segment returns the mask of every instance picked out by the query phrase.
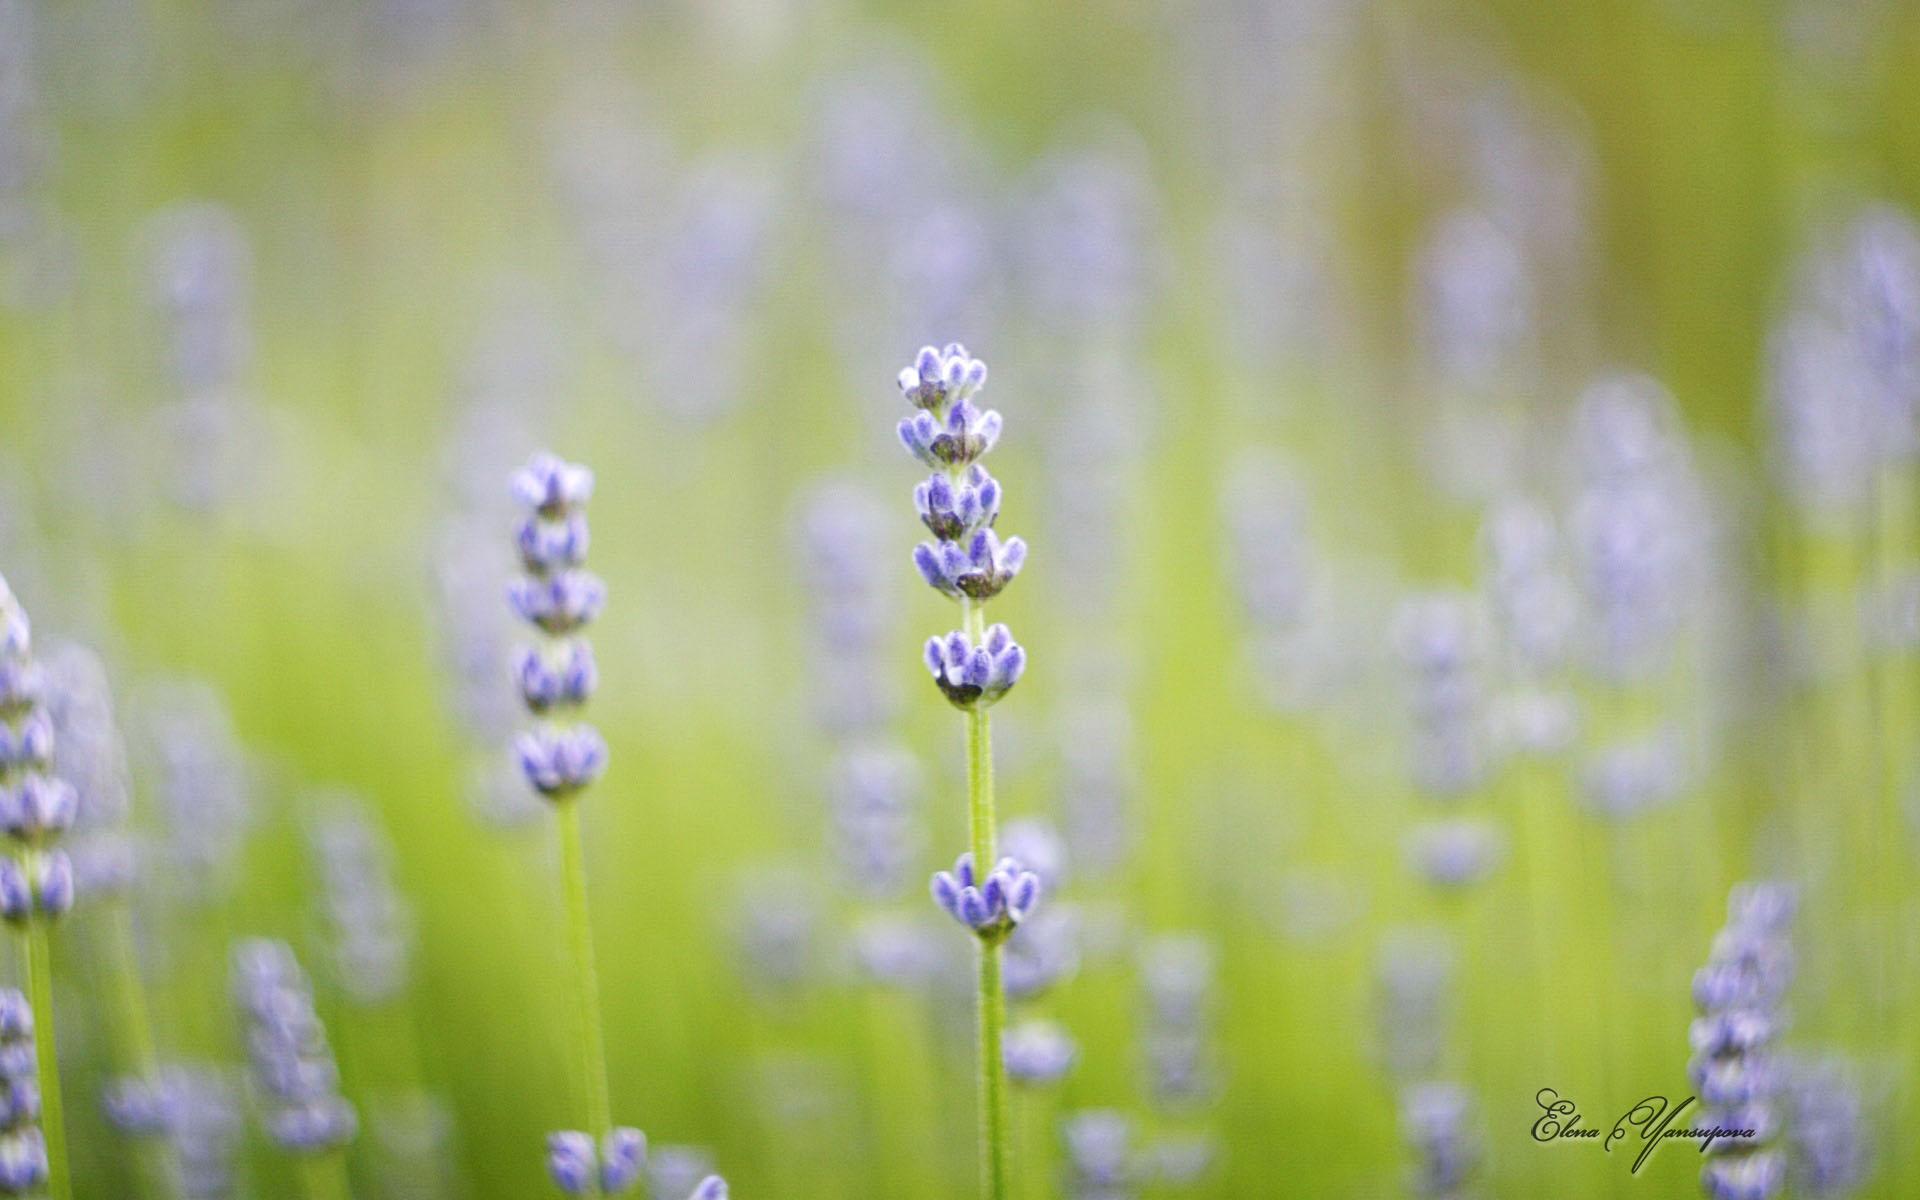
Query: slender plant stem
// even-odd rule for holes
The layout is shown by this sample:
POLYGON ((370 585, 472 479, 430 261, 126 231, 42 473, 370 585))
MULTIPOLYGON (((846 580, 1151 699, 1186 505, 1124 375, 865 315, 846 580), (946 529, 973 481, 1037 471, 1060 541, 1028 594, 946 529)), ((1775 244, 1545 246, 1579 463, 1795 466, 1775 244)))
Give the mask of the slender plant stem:
POLYGON ((596 960, 593 944, 578 801, 570 796, 557 804, 563 882, 571 947, 574 961, 581 1062, 587 1096, 587 1132, 597 1140, 611 1130, 612 1122, 596 960))
POLYGON ((51 951, 47 921, 37 917, 27 921, 23 939, 23 972, 34 1017, 37 1072, 41 1101, 41 1122, 49 1163, 48 1197, 52 1200, 71 1200, 71 1185, 54 1032, 51 951))
MULTIPOLYGON (((1009 1192, 1007 1084, 1002 1045, 1006 1017, 1001 938, 995 937, 979 941, 978 979, 979 985, 978 1014, 981 1179, 987 1200, 1007 1200, 1009 1192)), ((968 809, 970 841, 977 875, 982 877, 995 863, 996 832, 990 722, 987 710, 979 707, 967 710, 968 809)), ((968 636, 978 645, 984 634, 984 615, 980 605, 968 601, 962 610, 968 636)))
POLYGON ((308 1200, 352 1200, 352 1192, 343 1153, 337 1149, 322 1154, 302 1156, 299 1161, 302 1184, 308 1200))

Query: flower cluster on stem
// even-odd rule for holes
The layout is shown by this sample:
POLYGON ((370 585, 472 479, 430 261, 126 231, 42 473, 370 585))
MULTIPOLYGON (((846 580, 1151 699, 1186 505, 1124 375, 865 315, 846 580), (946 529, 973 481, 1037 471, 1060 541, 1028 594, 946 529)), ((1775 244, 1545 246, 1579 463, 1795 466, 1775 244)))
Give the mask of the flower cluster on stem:
MULTIPOLYGON (((541 723, 517 739, 515 751, 529 786, 553 803, 560 826, 561 869, 575 977, 577 1045, 586 1084, 586 1129, 554 1131, 547 1137, 547 1166, 555 1185, 567 1195, 613 1195, 631 1191, 646 1169, 646 1138, 638 1128, 613 1125, 578 805, 579 793, 602 774, 608 753, 597 730, 577 718, 598 684, 596 664, 582 630, 599 615, 606 595, 603 583, 584 568, 590 537, 585 511, 595 481, 591 469, 540 453, 513 476, 512 490, 525 509, 514 534, 523 573, 509 588, 508 599, 514 613, 544 636, 539 643, 521 648, 512 669, 523 704, 541 723)), ((723 1200, 727 1186, 715 1175, 695 1191, 700 1200, 723 1200)))
POLYGON ((234 953, 233 978, 235 1000, 246 1021, 247 1041, 257 1093, 265 1107, 264 1118, 268 1135, 279 1148, 294 1154, 319 1155, 342 1148, 358 1131, 356 1108, 341 1096, 339 1072, 315 1006, 309 981, 288 945, 268 938, 243 942, 234 953))
POLYGON ((1780 1125, 1777 1109, 1785 1080, 1782 1065, 1771 1049, 1785 1022, 1781 1003, 1792 972, 1792 950, 1787 936, 1797 901, 1791 889, 1776 883, 1738 885, 1729 898, 1728 921, 1714 941, 1708 962, 1694 975, 1693 996, 1700 1013, 1690 1027, 1689 1077, 1704 1106, 1695 1126, 1716 1135, 1703 1140, 1702 1150, 1711 1157, 1702 1173, 1703 1192, 1715 1200, 1766 1200, 1783 1192, 1787 1176, 1785 1156, 1769 1145, 1780 1125))
POLYGON ((915 509, 932 538, 916 547, 913 560, 926 584, 960 603, 962 628, 927 641, 924 660, 942 696, 966 714, 969 848, 952 871, 934 875, 931 888, 936 902, 978 938, 978 1026, 981 1170, 986 1196, 1001 1200, 1009 1191, 1007 1073, 1003 1043, 1006 1020, 1001 944, 1039 900, 1040 878, 997 853, 989 709, 1017 683, 1025 667, 1025 653, 1004 625, 987 626, 984 605, 1007 587, 1026 561, 1026 543, 1016 536, 1002 540, 996 529, 1003 491, 981 462, 1002 433, 1001 416, 974 403, 987 381, 987 366, 956 343, 940 348, 925 346, 897 378, 902 394, 914 411, 897 426, 902 445, 932 473, 914 491, 915 509))
POLYGON ((41 1127, 40 1094, 36 1077, 35 1026, 32 1008, 23 992, 0 988, 0 1195, 38 1195, 49 1181, 48 1147, 41 1127))
POLYGON ((75 892, 74 873, 68 856, 55 845, 76 819, 77 795, 69 784, 53 774, 54 724, 43 698, 46 675, 32 657, 30 622, 4 580, 0 580, 0 823, 12 843, 10 855, 0 856, 0 917, 21 932, 22 972, 35 1025, 42 1032, 35 1048, 49 1195, 64 1200, 70 1193, 59 1082, 53 1038, 50 923, 72 907, 75 892))

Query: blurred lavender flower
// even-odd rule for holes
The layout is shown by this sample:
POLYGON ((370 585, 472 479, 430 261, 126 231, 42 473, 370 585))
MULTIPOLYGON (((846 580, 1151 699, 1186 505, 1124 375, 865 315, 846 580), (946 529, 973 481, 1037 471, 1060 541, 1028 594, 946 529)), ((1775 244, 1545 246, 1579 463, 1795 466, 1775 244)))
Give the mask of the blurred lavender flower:
POLYGON ((1004 1047, 1006 1066, 1009 1077, 1017 1083, 1032 1086, 1050 1085, 1059 1081, 1072 1069, 1078 1053, 1076 1044, 1063 1028, 1055 1023, 1035 1020, 1016 1025, 1008 1030, 1004 1047))
POLYGON ((1041 888, 1039 877, 1012 858, 1002 857, 983 880, 977 879, 972 852, 967 852, 958 857, 952 872, 942 871, 934 875, 931 888, 934 899, 941 908, 984 940, 991 942, 1003 941, 1028 915, 1039 901, 1041 888))
POLYGON ((1413 864, 1429 883, 1439 887, 1456 888, 1477 883, 1496 870, 1505 857, 1507 841, 1504 829, 1493 820, 1474 818, 1460 818, 1423 823, 1411 831, 1408 840, 1408 855, 1413 864))
POLYGON ((247 369, 252 355, 250 318, 252 257, 247 238, 235 214, 222 206, 200 202, 167 209, 151 218, 147 236, 150 240, 151 297, 166 336, 171 366, 180 395, 190 398, 230 395, 247 369))
POLYGON ((1487 593, 1502 647, 1510 654, 1516 673, 1528 681, 1545 679, 1566 663, 1579 617, 1579 595, 1566 570, 1560 532, 1546 507, 1516 498, 1501 503, 1489 513, 1482 531, 1487 593))
POLYGON ((0 917, 17 925, 60 916, 72 907, 75 887, 72 866, 67 854, 54 846, 76 822, 79 795, 71 784, 53 772, 56 735, 55 718, 47 702, 48 673, 33 657, 29 619, 4 581, 0 579, 0 826, 13 841, 12 853, 0 857, 0 917))
POLYGON ((0 1195, 38 1195, 48 1182, 49 1166, 46 1143, 40 1128, 40 1105, 33 1010, 21 991, 0 988, 0 1195))
POLYGON ((339 1093, 339 1073, 314 1004, 309 982, 287 944, 269 939, 252 939, 235 946, 233 966, 234 999, 247 1023, 246 1040, 267 1136, 282 1150, 297 1154, 317 1154, 334 1150, 352 1140, 359 1126, 356 1111, 339 1093))
POLYGON ((1582 768, 1580 796, 1584 805, 1595 814, 1614 819, 1626 819, 1672 802, 1685 784, 1687 773, 1676 730, 1664 724, 1638 736, 1595 749, 1582 768))
POLYGON ((1082 921, 1079 909, 1071 904, 1050 902, 1044 909, 1032 914, 1015 928, 1006 941, 1003 971, 1005 991, 1010 999, 1023 1000, 1034 998, 1057 986, 1075 974, 1080 966, 1082 951, 1082 921))
POLYGON ((1802 264, 1796 294, 1770 340, 1770 408, 1780 469, 1791 492, 1814 517, 1827 518, 1855 510, 1871 496, 1874 474, 1881 463, 1910 460, 1920 449, 1920 231, 1909 216, 1887 205, 1871 206, 1844 227, 1829 231, 1802 264))
POLYGON ((234 1161, 243 1131, 236 1083, 224 1068, 202 1065, 174 1065, 163 1070, 156 1096, 177 1170, 177 1181, 182 1200, 226 1200, 234 1195, 234 1161))
POLYGON ((1147 1004, 1144 1035, 1150 1087, 1155 1104, 1164 1108, 1184 1108, 1206 1100, 1215 1088, 1212 1046, 1212 1009, 1216 994, 1217 952, 1211 942, 1197 934, 1161 934, 1151 940, 1142 948, 1140 966, 1147 1004))
POLYGON ((1395 640, 1409 676, 1412 729, 1412 769, 1417 785, 1442 800, 1456 798, 1477 787, 1483 772, 1483 723, 1480 667, 1484 638, 1480 616, 1470 597, 1449 593, 1428 593, 1405 600, 1395 620, 1395 640))
POLYGON ((1130 811, 1137 777, 1131 759, 1133 740, 1131 719, 1124 704, 1113 698, 1095 698, 1069 706, 1060 714, 1058 740, 1062 764, 1060 808, 1064 815, 1064 837, 1073 848, 1075 868, 1098 878, 1118 870, 1131 848, 1133 824, 1130 811))
POLYGON ((394 884, 391 845, 371 821, 358 797, 339 791, 318 796, 315 806, 318 811, 308 833, 318 863, 329 946, 338 983, 357 1004, 374 1005, 394 999, 407 986, 413 927, 411 909, 394 884))
POLYGON ((1449 387, 1484 388, 1523 368, 1529 355, 1535 317, 1532 284, 1521 248, 1497 223, 1479 211, 1456 210, 1437 220, 1417 264, 1418 299, 1415 307, 1425 358, 1449 387))
POLYGON ((76 801, 75 829, 69 850, 78 894, 122 895, 131 884, 134 870, 134 845, 125 827, 130 809, 129 768, 114 713, 111 691, 104 665, 89 649, 74 643, 60 643, 41 658, 47 684, 46 701, 60 750, 54 774, 72 788, 76 801))
POLYGON ((1252 659, 1263 699, 1281 712, 1300 713, 1328 696, 1342 667, 1331 643, 1324 610, 1329 601, 1325 565, 1320 561, 1309 526, 1310 514, 1305 485, 1290 462, 1267 450, 1245 450, 1233 461, 1221 493, 1221 508, 1227 531, 1234 581, 1253 630, 1252 659))
POLYGON ((621 327, 622 342, 644 362, 647 384, 656 399, 669 414, 685 420, 712 421, 732 409, 749 383, 746 348, 755 305, 773 274, 771 244, 777 212, 778 182, 766 164, 723 154, 686 168, 653 265, 656 271, 649 293, 653 301, 638 319, 621 327))
POLYGON ((1671 395, 1654 379, 1632 373, 1601 377, 1581 395, 1576 414, 1576 453, 1584 481, 1571 518, 1572 543, 1595 634, 1590 650, 1591 665, 1612 683, 1638 679, 1664 665, 1675 635, 1687 619, 1692 586, 1707 564, 1705 504, 1671 395))
POLYGON ((251 492, 264 477, 266 431, 243 391, 252 360, 251 251, 246 234, 233 211, 213 203, 185 203, 154 213, 142 234, 149 260, 150 296, 164 342, 174 396, 155 413, 161 427, 155 431, 169 458, 165 477, 177 503, 196 512, 210 511, 251 492))
POLYGON ((734 928, 743 974, 749 982, 776 993, 787 993, 808 979, 815 967, 819 940, 820 906, 814 875, 786 864, 770 866, 756 863, 740 872, 734 928))
POLYGON ((1451 1198, 1464 1196, 1483 1154, 1470 1093, 1460 1084, 1445 1082, 1415 1084, 1404 1089, 1401 1096, 1401 1122, 1404 1135, 1414 1154, 1414 1166, 1409 1183, 1413 1194, 1424 1197, 1451 1198))
POLYGON ((1828 1057, 1793 1059, 1787 1072, 1785 1094, 1785 1121, 1788 1129, 1787 1154, 1794 1196, 1816 1198, 1849 1196, 1867 1180, 1872 1164, 1868 1145, 1870 1118, 1857 1074, 1844 1059, 1828 1057))
POLYGON ((1022 235, 1018 268, 1029 314, 1044 325, 1074 338, 1132 334, 1146 318, 1165 270, 1158 232, 1158 202, 1145 147, 1130 130, 1115 127, 1085 146, 1051 152, 1033 168, 1019 225, 1022 235))
POLYGON ((1762 1200, 1780 1193, 1786 1179, 1786 1158, 1766 1144, 1778 1124, 1774 1109, 1784 1081, 1779 1061, 1770 1051, 1784 1024, 1780 1002, 1791 974, 1792 952, 1788 939, 1797 899, 1792 889, 1778 883, 1738 884, 1729 896, 1727 925, 1716 935, 1709 960, 1693 978, 1693 996, 1700 1013, 1688 1031, 1693 1053, 1688 1065, 1689 1077, 1704 1106, 1695 1126, 1755 1131, 1755 1136, 1724 1138, 1705 1148, 1716 1154, 1702 1172, 1705 1193, 1717 1200, 1762 1200))
POLYGON ((1067 1160, 1067 1193, 1074 1200, 1121 1200, 1134 1194, 1140 1166, 1134 1144, 1135 1133, 1133 1123, 1122 1113, 1109 1109, 1088 1109, 1071 1114, 1062 1123, 1062 1134, 1067 1160))
POLYGON ((877 913, 861 918, 851 933, 851 952, 854 964, 863 978, 879 986, 901 989, 919 988, 936 978, 948 964, 949 957, 926 923, 916 916, 892 913, 877 913))
POLYGON ((829 732, 844 735, 877 730, 893 715, 897 698, 887 662, 895 596, 890 574, 880 568, 885 560, 885 507, 860 486, 840 479, 815 484, 799 501, 795 523, 800 565, 812 585, 804 589, 813 636, 806 641, 813 656, 807 678, 827 683, 809 689, 808 711, 818 716, 829 732))
POLYGON ((200 682, 172 681, 148 686, 135 698, 143 759, 149 764, 164 823, 164 851, 169 869, 159 875, 193 902, 208 903, 220 898, 231 885, 238 853, 251 817, 249 769, 222 698, 210 686, 200 682))
POLYGON ((1747 1154, 1710 1160, 1702 1172, 1703 1193, 1712 1200, 1765 1200, 1781 1194, 1787 1179, 1786 1160, 1777 1151, 1761 1150, 1747 1154))
POLYGON ((901 748, 876 747, 850 748, 837 758, 830 794, 834 819, 835 845, 848 882, 871 899, 897 895, 906 887, 925 840, 918 810, 923 783, 917 761, 901 748))
POLYGON ((945 330, 983 341, 997 323, 1003 286, 998 232, 973 193, 971 162, 979 157, 965 135, 939 112, 916 46, 886 44, 862 49, 857 69, 832 76, 820 90, 808 162, 815 168, 814 188, 826 218, 814 224, 826 230, 836 330, 850 374, 859 378, 879 369, 903 342, 919 342, 945 330))

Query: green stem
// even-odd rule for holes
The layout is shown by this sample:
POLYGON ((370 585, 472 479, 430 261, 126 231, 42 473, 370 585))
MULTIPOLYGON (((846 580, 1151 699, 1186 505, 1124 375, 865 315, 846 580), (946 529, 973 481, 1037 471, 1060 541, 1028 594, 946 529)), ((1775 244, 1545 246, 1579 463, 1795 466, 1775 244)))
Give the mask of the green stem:
POLYGON ((71 1187, 54 1031, 51 949, 47 921, 37 916, 27 921, 23 941, 23 970, 35 1024, 35 1043, 38 1083, 41 1096, 41 1122, 49 1163, 48 1200, 71 1200, 71 1187))
POLYGON ((342 1151, 334 1150, 323 1154, 302 1156, 299 1160, 299 1168, 303 1189, 308 1200, 352 1200, 352 1193, 342 1151))
POLYGON ((557 803, 563 883, 570 941, 574 961, 581 1062, 587 1095, 587 1131, 597 1142, 613 1127, 596 963, 592 936, 578 800, 570 797, 557 803))
MULTIPOLYGON (((988 1200, 1007 1200, 1009 1193, 1007 1084, 1002 1045, 1006 1016, 1000 937, 980 939, 978 967, 978 1007, 980 1150, 983 1187, 988 1200)), ((990 721, 984 706, 967 710, 968 805, 970 842, 977 877, 982 878, 994 865, 996 836, 990 721)), ((969 638, 977 645, 984 636, 984 614, 980 605, 964 602, 963 617, 969 638)))

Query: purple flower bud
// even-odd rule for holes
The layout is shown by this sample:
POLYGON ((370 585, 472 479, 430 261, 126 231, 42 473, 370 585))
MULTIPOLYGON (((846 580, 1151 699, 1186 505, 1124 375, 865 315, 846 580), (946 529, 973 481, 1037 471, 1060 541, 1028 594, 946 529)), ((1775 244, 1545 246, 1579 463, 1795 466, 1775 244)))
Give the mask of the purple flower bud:
POLYGON ((689 1196, 687 1200, 728 1200, 729 1188, 724 1179, 717 1175, 711 1175, 702 1180, 689 1196))
POLYGON ((37 1121, 40 1115, 40 1098, 37 1085, 31 1077, 17 1076, 0 1080, 0 1130, 12 1130, 37 1121))
POLYGON ((902 393, 910 404, 933 413, 944 413, 949 405, 966 401, 984 387, 987 376, 986 364, 970 356, 960 343, 952 343, 940 350, 927 345, 918 353, 912 366, 901 371, 898 380, 902 393))
POLYGON ((1772 1040, 1778 1031, 1778 1023, 1764 1011, 1753 1009, 1729 1009, 1695 1019, 1690 1026, 1689 1039, 1695 1054, 1710 1055, 1743 1054, 1754 1050, 1772 1040))
POLYGON ((1000 485, 977 464, 968 468, 967 473, 957 484, 943 473, 936 473, 914 489, 915 506, 923 523, 935 537, 944 541, 962 541, 993 524, 999 513, 1000 485))
POLYGON ((587 1133, 576 1131, 563 1131, 548 1134, 547 1140, 549 1172, 557 1187, 568 1195, 586 1195, 592 1190, 595 1172, 595 1147, 592 1139, 587 1133))
POLYGON ((0 1044, 21 1042, 32 1039, 35 1029, 33 1013, 30 1003, 20 990, 9 988, 0 988, 0 1044))
POLYGON ((45 676, 41 666, 23 657, 0 657, 0 716, 10 717, 29 709, 41 700, 45 687, 45 676))
POLYGON ((36 1128, 23 1131, 16 1135, 0 1139, 0 1194, 25 1194, 39 1190, 48 1181, 49 1167, 44 1137, 36 1128))
POLYGON ((21 841, 32 843, 65 832, 72 827, 77 813, 78 797, 72 786, 60 778, 36 774, 25 777, 19 784, 0 795, 0 817, 8 834, 21 841))
POLYGON ((540 453, 512 477, 511 487, 517 501, 547 517, 560 517, 583 505, 591 498, 594 481, 593 472, 587 467, 568 463, 549 453, 540 453))
POLYGON ((1004 1047, 1004 1057, 1009 1076, 1018 1083, 1040 1085, 1055 1083, 1065 1076, 1077 1059, 1077 1048, 1072 1038, 1057 1024, 1045 1021, 1030 1021, 1008 1030, 1004 1047))
POLYGON ((601 1187, 607 1194, 617 1194, 628 1190, 637 1180, 645 1164, 646 1150, 646 1138, 640 1130, 629 1127, 620 1127, 609 1132, 602 1140, 600 1162, 601 1187))
POLYGON ((10 857, 0 857, 0 919, 15 923, 23 922, 29 918, 33 909, 33 892, 26 875, 17 862, 10 857))
POLYGON ((69 857, 62 851, 51 851, 40 855, 34 867, 34 887, 36 908, 44 916, 57 917, 71 910, 75 896, 74 874, 69 857))
POLYGON ((49 765, 53 755, 54 733, 50 717, 43 709, 37 709, 28 713, 16 724, 0 723, 0 768, 43 769, 49 765))
POLYGON ((548 725, 522 734, 515 740, 515 751, 524 775, 533 789, 550 798, 567 797, 596 780, 605 770, 608 748, 594 727, 583 725, 566 728, 548 725))
POLYGON ((110 1081, 103 1092, 102 1107, 107 1120, 121 1133, 135 1137, 156 1136, 167 1133, 173 1117, 171 1095, 161 1082, 132 1076, 121 1076, 110 1081))
POLYGON ((533 647, 523 647, 516 654, 514 674, 523 702, 534 713, 545 713, 557 707, 578 707, 588 700, 597 684, 597 669, 589 644, 576 638, 549 652, 533 647))
POLYGON ((976 882, 975 864, 970 853, 959 857, 952 872, 939 872, 932 877, 931 892, 936 903, 946 912, 984 938, 999 940, 1023 921, 1038 901, 1040 890, 1039 878, 1011 858, 1002 858, 982 881, 976 882))
POLYGON ((925 647, 925 661, 942 693, 957 707, 964 709, 994 704, 1017 682, 1024 670, 1025 654, 1003 625, 995 625, 984 638, 980 647, 975 648, 964 633, 955 630, 943 640, 931 639, 925 647))
POLYGON ((1786 1166, 1784 1158, 1777 1151, 1761 1151, 1750 1154, 1713 1159, 1703 1168, 1701 1179, 1704 1192, 1712 1200, 1768 1200, 1781 1194, 1786 1181, 1786 1166))
POLYGON ((593 621, 599 616, 605 601, 605 586, 597 577, 580 569, 565 569, 548 576, 527 576, 514 580, 508 587, 508 602, 520 618, 555 636, 567 634, 593 621))
POLYGON ((584 513, 573 512, 560 519, 548 519, 536 514, 525 517, 516 528, 515 543, 523 565, 531 574, 546 575, 560 569, 579 566, 584 563, 590 544, 590 530, 584 513))

